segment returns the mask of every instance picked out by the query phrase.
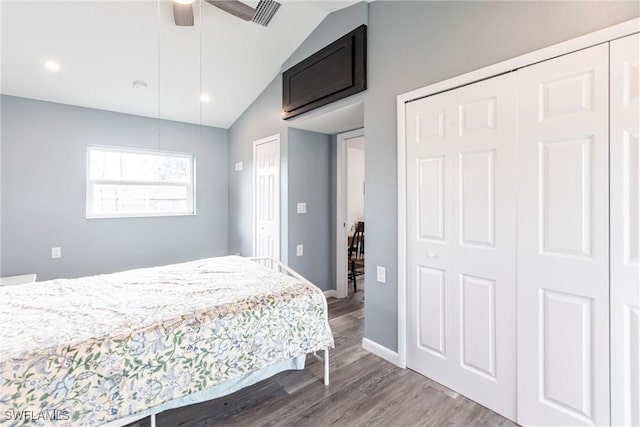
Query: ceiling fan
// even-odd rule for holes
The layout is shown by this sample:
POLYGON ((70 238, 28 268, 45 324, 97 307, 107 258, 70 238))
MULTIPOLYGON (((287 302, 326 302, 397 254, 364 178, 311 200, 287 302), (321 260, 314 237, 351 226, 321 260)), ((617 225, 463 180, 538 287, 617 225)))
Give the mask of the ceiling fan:
MULTIPOLYGON (((239 0, 204 0, 208 3, 220 9, 245 21, 251 21, 266 27, 269 23, 281 4, 273 0, 259 0, 256 9, 239 0)), ((193 4, 195 0, 173 0, 174 21, 177 26, 194 26, 194 19, 193 4)))

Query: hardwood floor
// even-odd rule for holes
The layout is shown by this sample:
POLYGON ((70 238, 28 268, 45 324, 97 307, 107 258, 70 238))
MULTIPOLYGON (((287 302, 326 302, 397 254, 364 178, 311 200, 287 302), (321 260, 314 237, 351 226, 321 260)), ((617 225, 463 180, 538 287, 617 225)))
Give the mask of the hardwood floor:
MULTIPOLYGON (((516 426, 512 422, 456 393, 408 369, 401 369, 362 349, 364 292, 359 291, 342 300, 329 299, 330 323, 334 334, 336 347, 331 354, 331 384, 326 388, 322 383, 322 364, 309 356, 307 360, 307 368, 302 371, 288 371, 226 397, 161 413, 157 417, 157 426, 186 426, 193 427, 226 426, 416 426, 516 426)), ((137 423, 141 427, 148 424, 148 419, 137 423)))

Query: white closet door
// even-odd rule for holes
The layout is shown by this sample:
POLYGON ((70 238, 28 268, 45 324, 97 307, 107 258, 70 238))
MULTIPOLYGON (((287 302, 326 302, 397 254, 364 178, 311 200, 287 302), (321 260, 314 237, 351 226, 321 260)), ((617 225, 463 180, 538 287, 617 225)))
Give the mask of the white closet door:
POLYGON ((611 86, 611 126, 611 270, 611 381, 612 425, 640 426, 640 361, 639 357, 640 337, 639 317, 640 293, 639 249, 640 231, 639 225, 640 219, 639 199, 640 187, 640 158, 639 135, 640 131, 639 90, 639 68, 640 34, 612 41, 610 58, 611 86))
POLYGON ((609 186, 608 127, 608 45, 604 44, 521 69, 518 73, 518 159, 519 173, 518 206, 518 422, 523 425, 609 425, 609 186))
POLYGON ((512 73, 409 103, 406 108, 407 160, 408 347, 407 366, 509 418, 515 419, 516 400, 515 369, 516 347, 515 283, 516 119, 516 75, 512 73))

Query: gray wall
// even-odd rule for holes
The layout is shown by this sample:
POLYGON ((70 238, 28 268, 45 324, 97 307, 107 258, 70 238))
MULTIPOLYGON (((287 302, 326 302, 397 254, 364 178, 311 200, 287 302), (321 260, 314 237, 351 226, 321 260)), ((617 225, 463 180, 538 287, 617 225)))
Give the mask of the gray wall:
MULTIPOLYGON (((281 111, 282 83, 279 75, 269 85, 257 99, 229 129, 229 219, 229 253, 239 253, 243 256, 253 256, 253 231, 252 227, 253 215, 253 141, 261 139, 276 134, 280 134, 281 168, 281 224, 287 224, 288 210, 287 160, 286 156, 288 135, 286 123, 281 119, 281 111), (235 171, 233 165, 238 162, 243 162, 243 171, 235 171)), ((281 229, 281 259, 286 262, 288 258, 287 229, 284 225, 281 229)))
POLYGON ((286 61, 282 64, 282 71, 285 71, 319 50, 363 24, 368 24, 368 4, 365 2, 361 2, 343 9, 336 13, 329 14, 321 23, 303 42, 286 61))
MULTIPOLYGON (((290 225, 281 227, 281 259, 297 267, 301 271, 315 271, 320 262, 308 256, 296 259, 291 258, 290 254, 295 255, 295 242, 300 241, 297 228, 291 236, 292 223, 289 216, 291 208, 295 209, 295 202, 292 198, 290 180, 300 180, 294 184, 299 194, 310 194, 317 191, 317 187, 313 181, 303 181, 298 173, 288 171, 291 166, 288 151, 291 123, 281 119, 282 95, 282 78, 278 74, 265 90, 229 129, 229 219, 229 253, 240 253, 244 255, 252 255, 252 238, 253 186, 252 182, 253 154, 253 141, 280 133, 281 147, 281 222, 290 225), (232 166, 238 162, 243 162, 243 171, 237 173, 232 166)), ((367 22, 367 3, 360 3, 344 9, 338 14, 330 14, 320 25, 301 45, 282 66, 282 70, 287 69, 350 31, 367 22)), ((332 279, 324 279, 319 277, 318 286, 324 289, 335 289, 335 284, 332 279)), ((307 225, 312 228, 325 227, 324 222, 311 222, 307 217, 307 225)), ((331 246, 330 238, 332 231, 326 237, 326 245, 331 246)), ((335 274, 331 275, 332 268, 328 270, 329 277, 334 278, 335 274)), ((333 258, 328 254, 328 262, 333 263, 333 258)), ((327 163, 327 173, 330 173, 330 163, 327 163)), ((292 135, 304 135, 294 131, 292 135)))
MULTIPOLYGON (((2 171, 2 122, 0 119, 0 277, 3 277, 2 266, 2 233, 1 229, 2 219, 2 187, 1 183, 2 171)), ((0 48, 2 45, 2 13, 3 5, 0 0, 0 48)), ((0 53, 0 93, 2 93, 1 87, 2 77, 2 56, 0 53)), ((2 97, 0 97, 0 118, 2 114, 2 97)))
POLYGON ((288 173, 290 178, 288 184, 289 207, 288 224, 289 253, 288 264, 295 270, 323 290, 333 289, 333 276, 327 266, 331 264, 331 202, 331 137, 324 134, 291 128, 288 132, 288 173), (297 202, 305 202, 307 206, 307 214, 297 214, 297 202), (296 257, 296 247, 299 243, 304 245, 304 253, 302 257, 296 257))
POLYGON ((253 255, 253 142, 275 134, 280 134, 281 170, 281 259, 306 277, 323 290, 335 288, 331 278, 331 271, 325 267, 331 262, 331 243, 326 239, 330 236, 331 206, 331 170, 330 153, 331 141, 328 135, 291 128, 280 117, 282 82, 278 75, 229 131, 229 252, 249 256, 253 255), (308 214, 298 216, 296 209, 298 201, 307 201, 308 214), (296 257, 296 244, 304 244, 304 257, 296 257), (243 162, 243 171, 235 171, 233 165, 238 162, 243 162))
POLYGON ((225 130, 12 97, 2 96, 2 173, 1 177, 2 199, 2 271, 4 275, 37 273, 40 280, 62 277, 76 277, 146 266, 166 264, 199 258, 227 254, 228 153, 227 142, 228 136, 225 130), (85 169, 87 144, 133 147, 195 153, 196 158, 197 216, 102 219, 85 220, 85 169), (51 249, 54 245, 62 248, 62 259, 51 260, 51 249))
MULTIPOLYGON (((397 187, 396 96, 402 93, 633 18, 639 16, 639 5, 633 2, 485 2, 387 1, 380 0, 368 4, 361 3, 329 15, 281 68, 286 69, 363 23, 368 24, 368 89, 365 93, 365 127, 367 146, 365 157, 367 190, 365 220, 367 224, 367 251, 365 336, 392 350, 397 350, 397 187), (375 265, 387 267, 387 284, 378 284, 375 280, 375 265)), ((251 252, 251 180, 241 175, 250 173, 251 141, 279 132, 286 136, 287 123, 281 120, 281 81, 278 75, 268 88, 230 129, 230 163, 245 160, 245 172, 230 174, 230 248, 251 252)), ((300 179, 291 173, 289 179, 300 179)))
POLYGON ((397 155, 396 130, 396 95, 599 29, 637 17, 640 6, 635 2, 431 2, 377 1, 369 4, 368 51, 368 89, 365 99, 366 152, 365 156, 367 244, 365 326, 366 337, 392 350, 397 350, 397 155), (387 266, 387 284, 378 284, 375 280, 375 265, 387 266))

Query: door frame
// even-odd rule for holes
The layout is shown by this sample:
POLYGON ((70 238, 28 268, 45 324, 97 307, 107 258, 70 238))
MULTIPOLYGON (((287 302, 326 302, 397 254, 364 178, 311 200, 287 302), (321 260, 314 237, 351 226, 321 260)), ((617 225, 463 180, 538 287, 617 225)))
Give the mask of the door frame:
MULTIPOLYGON (((349 286, 348 279, 347 254, 347 246, 339 242, 347 242, 347 230, 346 226, 348 202, 348 140, 357 137, 364 137, 365 133, 363 128, 358 129, 338 134, 337 139, 336 174, 336 227, 335 231, 336 241, 336 298, 347 298, 349 286)), ((366 149, 366 140, 365 142, 365 151, 366 149)))
POLYGON ((398 218, 398 320, 398 352, 397 365, 406 369, 407 321, 406 276, 407 264, 406 260, 407 250, 407 212, 406 163, 405 104, 412 101, 493 77, 509 72, 543 61, 639 32, 640 24, 640 17, 625 22, 547 47, 489 66, 402 94, 397 96, 397 142, 398 218))
POLYGON ((253 193, 252 200, 253 216, 252 223, 253 239, 252 250, 253 256, 256 256, 257 232, 257 160, 257 149, 259 145, 273 142, 277 142, 277 157, 278 161, 277 170, 277 179, 276 188, 278 189, 277 193, 277 203, 275 203, 276 215, 278 219, 277 224, 277 244, 276 259, 280 261, 282 248, 281 243, 281 220, 282 220, 280 212, 281 192, 281 153, 280 134, 275 134, 268 137, 257 140, 253 142, 253 169, 252 167, 253 175, 252 179, 253 193))

